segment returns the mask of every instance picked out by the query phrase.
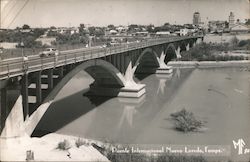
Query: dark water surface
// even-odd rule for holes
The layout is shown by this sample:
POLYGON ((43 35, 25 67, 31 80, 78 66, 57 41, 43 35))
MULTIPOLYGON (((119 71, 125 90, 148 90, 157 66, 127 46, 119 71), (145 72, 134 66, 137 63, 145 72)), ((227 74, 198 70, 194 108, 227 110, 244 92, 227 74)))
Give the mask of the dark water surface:
POLYGON ((88 97, 84 95, 88 90, 89 83, 93 81, 85 72, 81 72, 66 85, 58 95, 56 101, 51 105, 38 125, 36 130, 42 130, 100 140, 106 140, 111 142, 135 144, 161 144, 192 145, 230 145, 233 156, 238 158, 236 151, 233 147, 232 140, 244 139, 246 147, 250 148, 250 109, 249 86, 250 81, 249 72, 244 69, 236 68, 221 68, 219 69, 176 69, 172 75, 150 75, 144 78, 143 76, 136 76, 145 79, 139 81, 146 84, 146 95, 138 99, 126 98, 88 97), (178 132, 173 128, 173 124, 169 119, 171 113, 181 110, 183 108, 194 113, 196 117, 206 122, 204 127, 201 132, 186 133, 178 132))

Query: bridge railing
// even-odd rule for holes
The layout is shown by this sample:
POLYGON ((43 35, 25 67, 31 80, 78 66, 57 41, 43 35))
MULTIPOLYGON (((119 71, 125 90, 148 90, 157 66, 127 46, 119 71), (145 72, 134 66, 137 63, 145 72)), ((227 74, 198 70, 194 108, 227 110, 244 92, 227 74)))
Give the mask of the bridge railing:
POLYGON ((131 44, 124 43, 117 46, 110 47, 106 48, 95 47, 78 49, 73 50, 61 51, 58 56, 48 57, 41 57, 41 59, 38 55, 30 56, 28 60, 24 62, 23 58, 18 58, 6 60, 2 60, 0 64, 0 79, 3 79, 24 74, 26 72, 32 72, 47 69, 53 68, 79 62, 102 57, 119 53, 127 52, 129 51, 148 47, 171 42, 184 40, 186 39, 195 38, 197 37, 172 37, 168 38, 163 38, 149 39, 146 41, 130 43, 131 44))

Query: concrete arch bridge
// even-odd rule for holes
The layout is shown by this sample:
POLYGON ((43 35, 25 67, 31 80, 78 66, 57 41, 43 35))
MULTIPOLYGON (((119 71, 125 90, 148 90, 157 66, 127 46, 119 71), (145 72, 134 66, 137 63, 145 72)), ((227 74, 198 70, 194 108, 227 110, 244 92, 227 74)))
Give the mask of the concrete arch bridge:
POLYGON ((31 134, 47 109, 58 93, 70 79, 83 69, 94 78, 94 82, 90 86, 90 92, 96 95, 116 96, 127 97, 139 97, 146 93, 144 84, 134 82, 134 73, 149 73, 168 74, 173 72, 172 68, 166 64, 173 58, 177 58, 181 57, 181 52, 190 49, 198 42, 203 39, 203 36, 193 36, 191 37, 175 37, 151 39, 146 41, 127 44, 121 44, 117 46, 106 48, 94 47, 63 51, 57 56, 47 57, 32 56, 27 60, 23 62, 23 58, 16 58, 9 60, 2 60, 0 67, 1 111, 1 137, 8 137, 19 136, 24 133, 31 134))

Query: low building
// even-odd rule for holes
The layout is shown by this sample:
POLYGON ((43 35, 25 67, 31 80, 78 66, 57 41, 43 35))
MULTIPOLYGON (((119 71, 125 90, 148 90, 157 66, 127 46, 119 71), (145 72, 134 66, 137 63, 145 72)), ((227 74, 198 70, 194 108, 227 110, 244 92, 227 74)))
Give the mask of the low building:
POLYGON ((58 28, 57 31, 58 33, 63 34, 72 34, 70 35, 77 33, 79 33, 79 28, 73 27, 68 28, 64 27, 60 28, 58 28))
POLYGON ((166 36, 171 34, 170 31, 158 31, 157 33, 156 31, 156 36, 166 36))
POLYGON ((185 28, 184 29, 180 29, 180 36, 184 36, 188 35, 189 31, 189 29, 185 28))
POLYGON ((149 32, 148 34, 148 31, 142 31, 140 32, 132 33, 132 36, 148 36, 149 32))
POLYGON ((242 24, 238 24, 230 28, 230 33, 236 34, 245 33, 249 33, 250 32, 250 28, 247 26, 242 24))
POLYGON ((115 30, 111 30, 108 32, 112 35, 116 35, 118 32, 115 30))
POLYGON ((5 42, 1 42, 0 45, 1 48, 8 49, 15 49, 18 44, 18 43, 5 42))
POLYGON ((221 32, 223 32, 225 30, 226 26, 226 22, 224 21, 209 21, 208 26, 210 33, 221 32))
POLYGON ((52 44, 52 42, 56 41, 56 38, 54 37, 39 37, 41 38, 37 38, 36 41, 40 41, 42 44, 43 45, 51 46, 52 44))

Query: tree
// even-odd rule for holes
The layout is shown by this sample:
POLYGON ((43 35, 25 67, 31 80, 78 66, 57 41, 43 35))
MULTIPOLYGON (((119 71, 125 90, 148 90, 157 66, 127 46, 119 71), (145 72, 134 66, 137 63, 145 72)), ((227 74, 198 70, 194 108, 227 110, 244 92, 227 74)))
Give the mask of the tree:
POLYGON ((39 28, 35 28, 33 32, 35 37, 37 38, 44 34, 45 33, 45 29, 39 28))
POLYGON ((56 29, 56 27, 55 26, 51 26, 50 29, 56 29))
POLYGON ((107 26, 109 29, 115 29, 115 26, 112 24, 111 24, 107 26))
POLYGON ((231 43, 234 47, 238 45, 239 41, 237 37, 235 35, 230 41, 231 43))
POLYGON ((229 22, 227 21, 225 21, 225 27, 228 28, 229 28, 229 22))
POLYGON ((245 25, 250 25, 250 19, 246 19, 245 25))
POLYGON ((168 23, 164 23, 164 26, 169 26, 171 24, 167 22, 168 23))
POLYGON ((94 34, 95 36, 95 27, 91 26, 93 27, 90 27, 88 28, 89 32, 89 34, 93 36, 94 34))
POLYGON ((84 34, 85 34, 84 28, 85 30, 85 25, 84 24, 80 24, 79 29, 79 33, 84 34))
POLYGON ((150 33, 152 33, 154 30, 154 25, 150 24, 151 25, 146 26, 146 30, 150 33))
POLYGON ((30 26, 26 24, 24 24, 22 28, 23 29, 30 29, 30 26))

